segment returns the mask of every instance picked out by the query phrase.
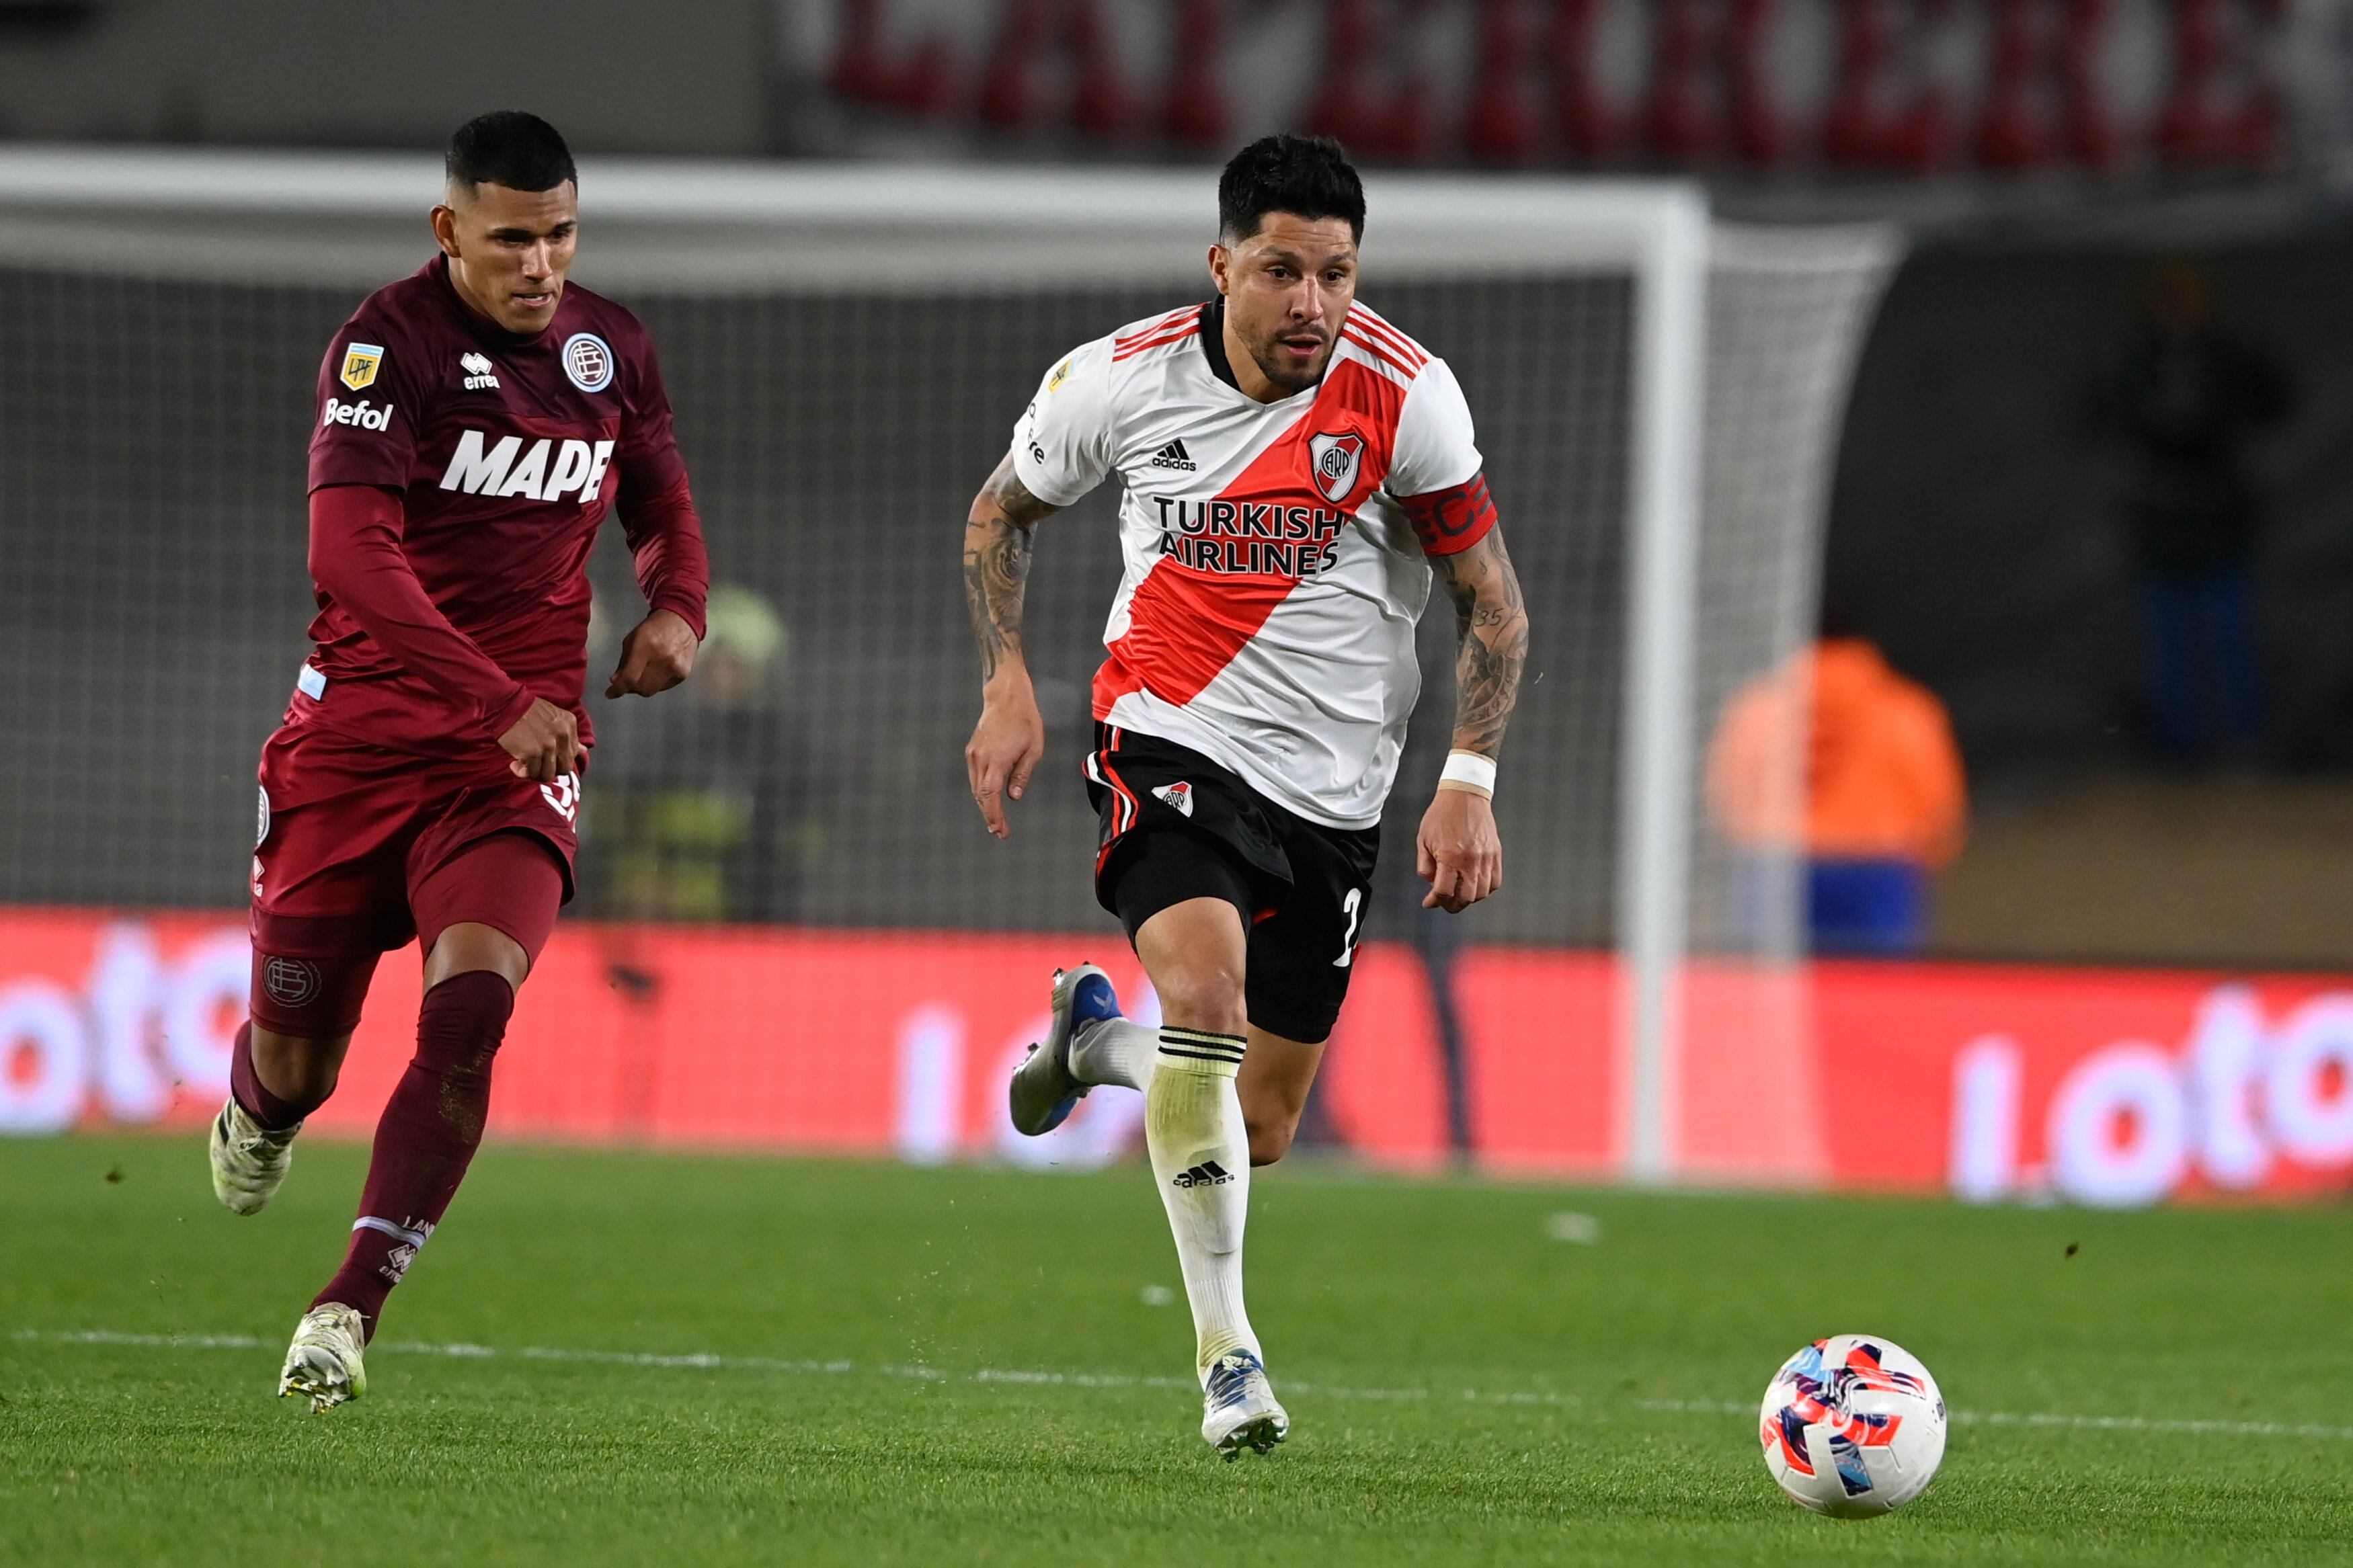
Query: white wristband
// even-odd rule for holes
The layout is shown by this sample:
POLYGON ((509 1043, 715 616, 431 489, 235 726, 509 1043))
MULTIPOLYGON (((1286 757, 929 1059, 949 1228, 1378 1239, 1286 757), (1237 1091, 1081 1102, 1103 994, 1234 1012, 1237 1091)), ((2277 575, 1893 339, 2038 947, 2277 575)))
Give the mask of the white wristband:
POLYGON ((1470 752, 1457 750, 1450 752, 1440 776, 1440 786, 1453 785, 1492 799, 1497 773, 1496 763, 1490 758, 1470 752))

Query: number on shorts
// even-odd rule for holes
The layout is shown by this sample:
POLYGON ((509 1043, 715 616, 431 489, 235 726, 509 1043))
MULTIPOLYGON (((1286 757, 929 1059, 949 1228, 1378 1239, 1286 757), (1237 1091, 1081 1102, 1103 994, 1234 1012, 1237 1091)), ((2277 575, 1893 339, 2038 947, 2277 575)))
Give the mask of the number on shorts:
POLYGON ((554 783, 540 785, 541 793, 547 805, 569 824, 575 824, 580 796, 580 782, 577 773, 567 772, 558 775, 554 783))
POLYGON ((1342 906, 1349 921, 1341 953, 1334 962, 1334 967, 1350 967, 1361 917, 1364 890, 1360 889, 1350 889, 1342 906))

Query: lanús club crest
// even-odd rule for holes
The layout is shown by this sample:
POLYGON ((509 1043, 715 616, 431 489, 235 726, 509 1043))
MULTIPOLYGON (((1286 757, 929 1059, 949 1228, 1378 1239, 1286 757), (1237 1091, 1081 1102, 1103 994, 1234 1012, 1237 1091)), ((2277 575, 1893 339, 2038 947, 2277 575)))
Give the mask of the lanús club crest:
POLYGON ((603 392, 614 380, 617 363, 613 352, 604 339, 592 332, 577 332, 566 339, 561 353, 562 364, 569 379, 581 392, 592 394, 603 392))
POLYGON ((1356 488, 1366 444, 1362 435, 1353 433, 1317 433, 1309 441, 1311 467, 1317 489, 1328 501, 1338 504, 1356 488))

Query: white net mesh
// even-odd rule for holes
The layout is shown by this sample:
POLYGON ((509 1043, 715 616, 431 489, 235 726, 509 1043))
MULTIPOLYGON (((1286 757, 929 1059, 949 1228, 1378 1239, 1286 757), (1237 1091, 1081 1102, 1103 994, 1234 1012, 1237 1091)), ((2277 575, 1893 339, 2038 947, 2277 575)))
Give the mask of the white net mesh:
MULTIPOLYGON (((960 753, 977 700, 957 555, 962 515, 1042 370, 1076 342, 1196 297, 1208 182, 1182 186, 1203 216, 1099 223, 1045 257, 962 187, 825 231, 777 212, 698 207, 693 223, 591 172, 580 279, 637 309, 658 342, 726 605, 713 629, 735 668, 670 699, 602 710, 582 861, 583 912, 627 917, 951 929, 1096 929, 1088 876, 1094 829, 1076 770, 1103 616, 1118 572, 1108 492, 1042 530, 1029 618, 1052 751, 1007 847, 982 835, 965 795, 960 753), (617 220, 597 216, 605 189, 641 201, 617 220)), ((241 205, 233 180, 177 210, 156 190, 7 208, 0 186, 0 627, 1 902, 228 908, 242 902, 257 749, 277 719, 305 647, 304 453, 319 353, 360 297, 428 255, 417 219, 333 210, 333 190, 292 201, 278 179, 241 205)), ((1463 934, 1485 942, 1605 946, 1616 941, 1637 273, 1623 241, 1622 192, 1473 186, 1387 230, 1376 187, 1366 297, 1456 367, 1470 401, 1536 630, 1499 805, 1512 878, 1463 934)), ((1691 726, 1694 768, 1726 695, 1797 648, 1811 616, 1820 521, 1849 366, 1892 252, 1878 236, 1793 238, 1718 230, 1709 299, 1706 430, 1691 726)), ((1734 852, 1696 815, 1689 904, 1695 945, 1785 971, 1799 951, 1794 862, 1734 852)), ((1410 833, 1447 745, 1453 632, 1441 614, 1424 626, 1427 689, 1388 826, 1384 888, 1366 934, 1417 937, 1410 833)), ((595 563, 606 627, 635 612, 635 593, 613 529, 595 563)))
MULTIPOLYGON (((1897 257, 1891 237, 1880 231, 1778 231, 1717 225, 1711 245, 1705 443, 1695 599, 1691 742, 1695 772, 1723 766, 1722 740, 1732 707, 1762 689, 1799 694, 1790 662, 1812 640, 1819 603, 1822 535, 1840 427, 1862 339, 1897 257)), ((1789 837, 1761 844, 1732 831, 1715 780, 1703 777, 1693 796, 1686 944, 1692 959, 1683 1016, 1683 1073, 1712 1080, 1680 1132, 1677 1166, 1688 1175, 1807 1182, 1825 1171, 1801 958, 1806 945, 1801 861, 1789 837)), ((1802 818, 1807 742, 1802 696, 1781 705, 1755 775, 1739 782, 1769 816, 1790 825, 1802 818)))

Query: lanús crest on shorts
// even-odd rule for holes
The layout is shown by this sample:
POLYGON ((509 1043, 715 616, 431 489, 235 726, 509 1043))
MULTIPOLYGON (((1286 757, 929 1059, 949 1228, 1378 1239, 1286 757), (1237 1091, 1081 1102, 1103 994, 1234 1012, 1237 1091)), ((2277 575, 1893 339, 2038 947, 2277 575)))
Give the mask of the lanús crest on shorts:
POLYGON ((1352 492, 1357 483, 1367 442, 1361 433, 1325 433, 1312 435, 1309 443, 1311 470, 1319 492, 1329 501, 1338 505, 1352 492))
POLYGON ((306 1005, 318 998, 323 989, 323 974, 320 965, 312 960, 271 954, 262 963, 262 982, 267 994, 283 1007, 297 1007, 306 1005))
POLYGON ((561 359, 567 376, 580 391, 592 394, 602 392, 612 384, 616 372, 615 356, 606 341, 594 333, 579 332, 570 336, 562 347, 561 359))

